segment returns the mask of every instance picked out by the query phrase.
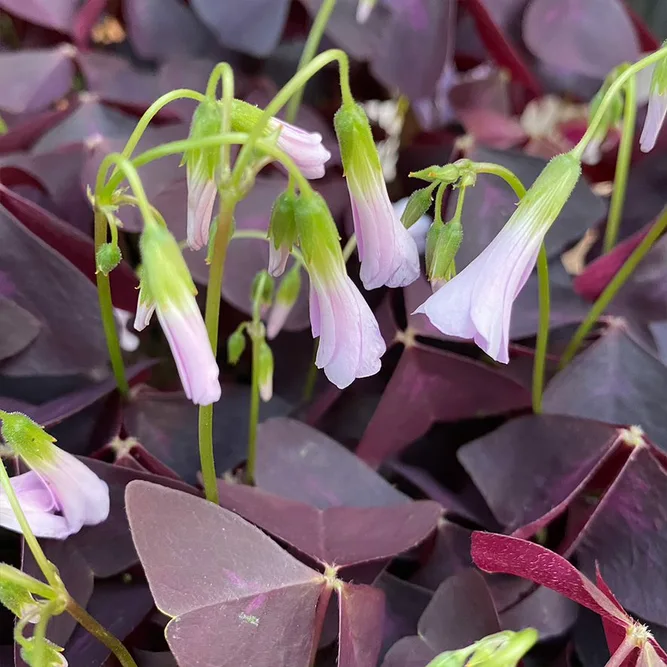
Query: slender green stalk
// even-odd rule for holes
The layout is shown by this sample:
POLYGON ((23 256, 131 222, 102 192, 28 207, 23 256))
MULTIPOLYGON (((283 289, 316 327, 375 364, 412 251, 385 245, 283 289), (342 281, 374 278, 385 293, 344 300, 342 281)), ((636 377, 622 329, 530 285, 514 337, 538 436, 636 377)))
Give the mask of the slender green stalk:
POLYGON ((617 157, 616 167, 609 212, 604 239, 604 252, 606 253, 612 250, 617 240, 625 201, 628 176, 634 143, 636 120, 636 76, 631 76, 626 83, 622 135, 617 157))
POLYGON ((651 54, 631 65, 611 84, 600 105, 595 116, 590 123, 586 131, 580 140, 571 152, 580 160, 586 147, 594 136, 599 125, 616 95, 618 95, 629 79, 634 77, 638 72, 652 64, 656 63, 667 56, 667 44, 651 54))
MULTIPOLYGON (((533 372, 532 385, 532 402, 534 413, 539 414, 541 410, 548 342, 550 314, 550 292, 548 261, 544 244, 542 244, 538 255, 537 264, 539 304, 539 316, 533 372)), ((492 174, 502 178, 508 183, 520 200, 526 195, 526 188, 515 174, 503 166, 491 163, 475 163, 475 172, 480 173, 492 174)))
POLYGON ((353 233, 348 240, 342 251, 343 258, 346 263, 350 258, 357 247, 357 239, 356 234, 353 233))
POLYGON ((52 600, 56 598, 57 593, 52 587, 17 569, 4 563, 0 563, 0 580, 10 582, 40 597, 48 600, 52 600))
POLYGON ((608 306, 656 241, 660 238, 667 228, 667 210, 666 208, 638 246, 632 253, 592 306, 586 318, 578 328, 562 356, 560 362, 561 368, 568 364, 574 357, 581 344, 608 306))
POLYGON ((32 640, 34 642, 35 650, 33 656, 34 664, 38 666, 46 664, 45 654, 46 650, 46 630, 48 623, 52 616, 53 603, 51 603, 46 605, 42 611, 35 628, 32 640))
MULTIPOLYGON (((213 251, 206 297, 205 321, 210 343, 215 355, 218 347, 219 318, 222 282, 228 245, 233 227, 233 217, 236 204, 236 200, 223 194, 221 201, 217 230, 213 243, 213 251)), ((219 504, 219 499, 214 459, 213 434, 213 405, 200 406, 199 413, 199 450, 205 494, 207 500, 219 504)))
POLYGON ((446 190, 446 185, 442 182, 438 187, 436 194, 434 206, 434 220, 437 222, 442 222, 442 212, 444 195, 446 190))
MULTIPOLYGON (((127 379, 114 315, 109 276, 98 270, 95 275, 101 317, 109 356, 118 391, 124 397, 129 396, 129 385, 127 379)), ((103 214, 96 210, 94 217, 94 233, 96 250, 107 241, 107 220, 103 214)))
MULTIPOLYGON (((324 0, 319 9, 315 19, 312 25, 296 71, 302 70, 314 57, 322 38, 325 29, 337 0, 324 0)), ((293 95, 288 104, 285 117, 288 122, 292 123, 295 121, 305 90, 306 85, 304 85, 293 95)))
POLYGON ((49 585, 56 590, 62 590, 62 584, 53 566, 48 560, 32 531, 16 495, 3 461, 0 457, 0 484, 7 498, 11 508, 18 522, 25 541, 29 548, 37 564, 49 585))
POLYGON ((112 652, 122 667, 138 667, 126 648, 114 635, 107 630, 70 596, 69 595, 67 602, 66 610, 78 623, 112 652))
POLYGON ((532 406, 534 414, 540 414, 542 410, 542 402, 549 331, 550 311, 550 292, 548 259, 544 243, 543 242, 538 253, 537 267, 539 302, 539 322, 536 343, 532 382, 532 406))
MULTIPOLYGON (((223 135, 227 134, 231 131, 232 113, 232 109, 235 87, 233 70, 229 63, 224 62, 216 65, 209 78, 206 93, 207 97, 214 99, 218 81, 222 80, 222 126, 221 131, 223 135)), ((221 148, 221 175, 223 183, 228 176, 230 167, 231 151, 231 145, 227 144, 223 144, 221 148)))
MULTIPOLYGON (((231 240, 242 239, 251 239, 262 240, 268 243, 270 242, 266 232, 258 230, 235 230, 231 240)), ((293 247, 290 252, 293 258, 303 267, 305 266, 302 254, 299 250, 293 247)))
POLYGON ((255 477, 257 453, 257 433, 259 418, 260 392, 259 389, 259 354, 260 340, 255 334, 251 335, 252 353, 252 372, 249 421, 248 448, 245 472, 245 480, 247 484, 254 485, 255 481, 255 477))

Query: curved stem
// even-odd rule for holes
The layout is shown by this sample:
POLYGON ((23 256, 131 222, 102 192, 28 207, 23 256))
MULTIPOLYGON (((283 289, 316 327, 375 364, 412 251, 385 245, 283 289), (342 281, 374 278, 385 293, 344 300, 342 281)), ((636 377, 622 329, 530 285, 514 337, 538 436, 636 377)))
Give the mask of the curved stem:
MULTIPOLYGON (((101 317, 109 356, 118 391, 124 397, 129 396, 129 386, 126 375, 113 308, 109 276, 98 270, 95 276, 101 317)), ((94 217, 94 228, 95 252, 107 241, 107 220, 102 213, 96 210, 94 217)))
POLYGON ((610 85, 599 107, 595 116, 590 123, 586 131, 580 140, 571 152, 580 160, 587 145, 594 136, 598 127, 614 98, 622 89, 630 78, 634 77, 636 73, 667 56, 667 44, 653 53, 631 65, 610 85))
MULTIPOLYGON (((308 37, 298 64, 297 71, 302 70, 314 57, 319 45, 325 29, 337 0, 324 0, 318 11, 318 12, 309 32, 308 37)), ((288 123, 292 123, 295 121, 302 99, 306 87, 304 84, 292 97, 287 106, 285 117, 288 123)))
MULTIPOLYGON (((218 332, 222 282, 227 250, 233 226, 233 217, 236 204, 236 200, 224 193, 222 194, 217 229, 213 243, 213 248, 206 299, 205 321, 211 347, 215 356, 218 348, 218 332)), ((199 450, 205 494, 207 500, 219 504, 219 498, 214 459, 213 434, 213 405, 200 406, 199 413, 199 450)))
POLYGON ((477 173, 495 175, 501 178, 507 182, 520 200, 526 193, 526 188, 517 176, 510 170, 504 166, 492 163, 481 163, 473 163, 474 168, 477 173))
POLYGON ((343 258, 345 263, 349 260, 354 251, 357 247, 358 244, 356 234, 353 233, 348 240, 342 251, 343 258))
POLYGON ((626 84, 622 136, 618 152, 609 213, 604 238, 604 253, 609 252, 615 245, 618 235, 625 200, 628 176, 634 143, 636 119, 636 77, 631 75, 626 84))
POLYGON ((349 81, 349 60, 347 54, 339 49, 330 49, 318 55, 292 77, 266 107, 249 136, 236 161, 234 172, 234 184, 237 188, 251 160, 254 146, 262 136, 271 117, 275 116, 289 100, 314 74, 327 65, 335 61, 339 62, 341 89, 344 101, 353 102, 349 81))
POLYGON ((78 623, 112 652, 122 667, 138 667, 126 648, 116 637, 101 625, 83 608, 70 596, 68 596, 66 610, 78 623))
MULTIPOLYGON (((231 132, 232 115, 232 107, 234 99, 235 89, 233 70, 227 62, 216 65, 209 81, 209 87, 211 86, 211 81, 215 74, 216 86, 218 77, 222 80, 222 125, 221 129, 223 135, 227 134, 231 132)), ((230 172, 231 148, 231 144, 223 144, 221 148, 221 164, 220 169, 222 182, 225 182, 230 172)), ((207 96, 209 93, 209 88, 207 89, 207 96)), ((212 92, 215 93, 215 86, 212 92)))
POLYGON ((4 463, 0 457, 0 485, 6 496, 13 512, 18 522, 25 541, 29 548, 37 564, 49 585, 56 590, 62 589, 62 585, 57 575, 53 566, 47 559, 32 530, 22 509, 12 485, 4 463))
POLYGON ((442 183, 437 188, 434 206, 434 221, 438 223, 442 223, 442 211, 444 195, 446 190, 446 184, 442 183))
POLYGON ((534 414, 540 414, 542 410, 542 402, 549 331, 550 311, 550 289, 548 259, 544 242, 542 242, 537 259, 537 267, 539 302, 539 322, 536 343, 532 382, 532 406, 534 414))
POLYGON ((645 256, 667 228, 667 210, 666 208, 638 246, 632 253, 592 306, 586 318, 578 328, 562 356, 560 362, 561 369, 571 361, 585 338, 590 332, 599 318, 645 256))
POLYGON ((43 608, 40 616, 35 628, 32 640, 36 649, 33 658, 35 665, 42 665, 46 664, 45 656, 46 648, 46 630, 48 623, 52 616, 54 604, 52 601, 43 608))

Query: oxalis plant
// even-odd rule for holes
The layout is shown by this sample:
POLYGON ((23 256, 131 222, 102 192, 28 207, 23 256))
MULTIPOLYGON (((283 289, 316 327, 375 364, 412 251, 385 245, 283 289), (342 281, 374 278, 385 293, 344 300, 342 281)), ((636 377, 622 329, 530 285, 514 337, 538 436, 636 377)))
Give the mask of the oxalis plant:
MULTIPOLYGON (((95 401, 78 395, 0 413, 4 463, 0 460, 0 525, 23 536, 22 563, 0 563, 0 602, 14 616, 15 665, 144 665, 290 667, 337 664, 341 667, 435 667, 545 665, 667 666, 664 568, 665 480, 664 419, 647 434, 641 426, 567 410, 569 372, 585 385, 587 363, 606 337, 586 347, 615 297, 634 277, 667 228, 666 211, 638 236, 619 242, 637 125, 638 76, 652 66, 648 105, 638 147, 652 152, 667 112, 667 44, 612 70, 589 106, 586 127, 569 149, 554 156, 530 184, 505 164, 468 156, 411 170, 416 186, 399 216, 390 199, 367 108, 353 97, 349 56, 341 49, 318 50, 336 1, 324 0, 315 16, 296 72, 262 109, 238 97, 234 66, 224 61, 212 68, 204 93, 180 87, 151 103, 119 152, 106 153, 86 194, 94 214, 94 265, 99 308, 116 394, 98 428, 113 435, 97 461, 62 450, 48 430, 95 401), (184 394, 198 412, 196 480, 184 480, 166 461, 146 450, 121 411, 131 415, 142 395, 135 381, 146 368, 126 365, 113 293, 128 271, 122 219, 130 208, 142 223, 134 265, 138 281, 133 328, 139 333, 157 319, 172 355, 184 394), (582 181, 582 165, 599 161, 612 134, 619 141, 593 304, 550 341, 560 289, 546 243, 582 181), (306 288, 313 349, 306 380, 303 420, 277 418, 260 423, 260 404, 272 401, 278 337, 306 288), (387 348, 398 341, 406 348, 391 378, 392 400, 381 398, 354 454, 308 425, 357 379, 379 377, 387 348), (509 414, 514 418, 481 430, 448 461, 461 488, 447 489, 402 453, 436 424, 509 414), (229 383, 221 382, 218 348, 225 348, 229 367, 249 356, 250 382, 246 449, 241 466, 216 466, 215 423, 223 419, 229 383), (266 267, 252 280, 249 315, 221 342, 221 292, 228 258, 248 239, 266 242, 266 267), (307 84, 330 65, 336 68, 341 102, 333 118, 336 146, 295 123, 307 84), (185 238, 176 238, 161 207, 147 195, 145 167, 172 158, 180 159, 187 185, 185 238), (473 257, 463 256, 474 192, 492 181, 517 205, 494 237, 473 257), (279 173, 282 191, 275 197, 266 231, 235 226, 239 208, 254 198, 265 169, 279 173), (344 244, 329 202, 315 186, 338 158, 339 152, 354 227, 344 244), (146 133, 183 99, 195 104, 188 137, 139 149, 146 133), (512 313, 536 267, 534 346, 513 344, 512 313), (605 656, 590 656, 588 636, 551 650, 575 623, 578 604, 584 611, 583 634, 605 633, 605 656), (203 311, 186 255, 205 252, 208 281, 203 311), (428 348, 419 337, 465 347, 466 355, 428 348), (401 330, 392 321, 399 287, 408 325, 401 330), (320 369, 330 386, 312 400, 320 369), (382 287, 394 290, 382 303, 372 297, 382 287), (422 254, 415 227, 427 225, 422 254), (394 486, 376 472, 382 463, 394 486)), ((649 354, 618 329, 605 335, 637 366, 649 354)), ((382 9, 360 0, 355 20, 370 21, 382 9)), ((644 390, 657 376, 646 371, 627 393, 644 390)), ((177 455, 189 457, 197 445, 183 437, 177 455)))

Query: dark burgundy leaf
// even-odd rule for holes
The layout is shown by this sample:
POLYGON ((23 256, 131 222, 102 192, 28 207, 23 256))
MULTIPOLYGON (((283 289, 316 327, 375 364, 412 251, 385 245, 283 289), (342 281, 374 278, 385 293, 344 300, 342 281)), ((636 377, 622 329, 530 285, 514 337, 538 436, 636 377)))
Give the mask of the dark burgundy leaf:
POLYGON ((41 326, 39 320, 28 311, 21 307, 13 301, 4 297, 0 296, 0 330, 2 334, 0 341, 0 362, 19 353, 34 341, 40 332, 41 326))
MULTIPOLYGON (((135 398, 125 410, 125 425, 129 435, 137 438, 150 453, 180 476, 187 483, 196 484, 200 463, 197 446, 198 438, 198 409, 181 392, 165 393, 143 387, 136 391, 135 398)), ((239 385, 224 384, 221 401, 214 405, 214 431, 213 435, 216 467, 221 472, 235 468, 245 459, 247 444, 247 433, 249 418, 249 390, 239 385)), ((290 408, 280 399, 275 397, 269 403, 263 404, 260 410, 260 419, 285 415, 290 408)))
MULTIPOLYGON (((87 235, 61 220, 42 208, 0 185, 0 203, 26 228, 82 272, 91 282, 95 282, 95 252, 93 240, 87 235)), ((112 298, 115 306, 132 312, 136 309, 138 281, 134 272, 127 262, 123 261, 110 275, 112 298)))
POLYGON ((437 654, 417 636, 402 637, 388 652, 382 664, 382 667, 425 667, 437 654))
POLYGON ((123 8, 130 41, 139 55, 147 59, 161 59, 176 58, 180 56, 203 56, 215 51, 215 40, 213 36, 188 6, 178 0, 125 0, 123 8))
POLYGON ((385 608, 385 599, 382 591, 369 586, 346 583, 338 587, 339 618, 339 634, 338 667, 366 667, 370 665, 376 665, 380 651, 385 608))
POLYGON ((126 497, 127 509, 133 537, 158 608, 174 618, 165 631, 171 649, 181 665, 196 662, 230 667, 245 664, 261 667, 272 667, 278 664, 305 667, 310 664, 318 599, 326 584, 323 576, 295 560, 259 530, 233 513, 190 495, 143 482, 136 482, 128 486, 126 497))
POLYGON ((468 444, 459 450, 458 457, 500 523, 518 537, 530 537, 564 511, 573 497, 581 492, 613 450, 619 439, 619 429, 599 422, 563 416, 531 415, 510 420, 495 431, 468 444))
POLYGON ((259 487, 284 498, 309 504, 320 509, 344 505, 350 507, 369 507, 401 504, 408 502, 408 498, 398 491, 356 456, 337 442, 314 428, 292 419, 284 418, 274 418, 261 423, 258 430, 256 482, 259 487), (294 484, 294 476, 299 477, 299 485, 294 484))
POLYGON ((597 561, 602 575, 622 606, 644 619, 667 626, 667 609, 664 602, 667 597, 667 589, 658 568, 667 553, 667 544, 664 532, 661 528, 667 520, 667 475, 647 446, 640 446, 633 451, 622 472, 605 494, 574 547, 580 567, 590 576, 594 576, 597 561), (632 570, 632 578, 627 577, 632 570))
POLYGON ((667 399, 667 369, 625 332, 622 326, 615 326, 574 360, 549 383, 544 398, 544 412, 554 414, 565 414, 599 420, 614 424, 629 425, 636 424, 641 426, 659 447, 667 449, 667 415, 663 408, 667 399))
POLYGON ((0 0, 0 8, 17 17, 40 26, 53 29, 68 34, 79 0, 0 0))
POLYGON ((45 111, 32 114, 22 114, 18 116, 15 123, 8 122, 8 130, 6 134, 0 135, 0 153, 9 153, 28 149, 35 143, 44 132, 49 130, 62 121, 72 112, 72 108, 68 106, 63 109, 45 111))
POLYGON ((288 0, 246 0, 241 4, 221 3, 214 0, 192 0, 193 9, 217 37, 221 44, 229 48, 260 57, 269 55, 278 43, 286 20, 289 4, 288 0))
POLYGON ((434 423, 501 414, 526 407, 531 403, 527 391, 516 382, 505 377, 491 367, 464 357, 415 344, 406 348, 357 449, 357 454, 372 466, 377 466, 386 459, 396 455, 412 442, 426 433, 434 423))
POLYGON ((622 63, 636 61, 640 54, 639 44, 632 23, 620 0, 592 0, 582 4, 572 0, 561 1, 556 5, 549 0, 530 0, 523 18, 523 34, 526 44, 533 54, 547 64, 601 80, 616 66, 622 63), (613 40, 608 39, 613 34, 613 40))
POLYGON ((431 501, 420 501, 388 507, 337 507, 321 510, 299 502, 284 499, 256 488, 218 482, 220 501, 223 506, 233 510, 263 529, 324 565, 334 565, 344 567, 371 562, 387 560, 418 545, 435 529, 441 510, 439 505, 431 501))
POLYGON ((3 92, 0 108, 4 111, 17 114, 45 109, 52 103, 66 95, 71 89, 74 72, 73 58, 76 52, 72 45, 62 45, 54 49, 28 50, 0 53, 0 88, 3 92))
MULTIPOLYGON (((465 267, 487 247, 516 209, 517 197, 508 185, 499 177, 488 175, 480 175, 475 186, 466 196, 462 219, 466 232, 456 257, 457 269, 465 267)), ((602 199, 593 194, 585 180, 581 179, 557 220, 546 235, 545 244, 550 258, 560 255, 567 245, 579 239, 587 229, 596 225, 604 215, 605 207, 602 199)), ((478 145, 468 156, 473 161, 497 163, 511 169, 528 189, 546 165, 546 160, 517 152, 492 150, 478 145)), ((447 205, 447 216, 453 215, 456 202, 452 197, 447 205)))
POLYGON ((107 6, 107 0, 86 0, 80 7, 74 17, 71 28, 71 34, 75 43, 79 48, 84 49, 88 47, 92 30, 107 6))
POLYGON ((474 563, 482 570, 491 573, 513 574, 549 588, 573 600, 622 627, 627 627, 631 620, 590 581, 563 557, 535 543, 508 536, 478 532, 472 534, 472 548, 471 552, 474 563))
POLYGON ((101 326, 97 296, 94 286, 69 263, 30 232, 12 215, 5 209, 0 208, 0 264, 7 288, 2 292, 39 320, 43 327, 38 337, 30 347, 3 364, 2 374, 15 376, 73 374, 106 364, 107 353, 101 326))

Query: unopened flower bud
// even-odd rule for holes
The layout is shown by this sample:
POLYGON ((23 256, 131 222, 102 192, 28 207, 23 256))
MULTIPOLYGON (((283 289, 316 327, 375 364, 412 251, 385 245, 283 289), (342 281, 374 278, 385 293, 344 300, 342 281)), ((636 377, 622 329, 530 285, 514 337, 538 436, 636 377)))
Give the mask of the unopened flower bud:
POLYGON ((296 226, 294 215, 294 206, 297 196, 294 192, 289 190, 280 194, 273 205, 268 232, 269 240, 269 256, 268 271, 271 276, 278 277, 284 272, 291 250, 297 239, 296 226))
MULTIPOLYGON (((217 190, 217 181, 220 162, 221 150, 219 146, 191 149, 184 154, 187 172, 188 199, 187 216, 187 241, 190 248, 196 250, 206 245, 209 237, 209 232, 217 190)), ((219 135, 222 131, 222 111, 219 103, 207 98, 200 103, 193 116, 189 135, 189 139, 200 139, 219 135)))
POLYGON ((245 349, 246 345, 245 329, 247 325, 244 321, 229 337, 227 343, 227 350, 228 360, 231 365, 236 365, 240 359, 245 349))
POLYGON ((447 281, 453 277, 453 268, 455 257, 461 245, 463 238, 463 227, 460 220, 456 218, 445 224, 440 221, 434 222, 427 236, 426 249, 426 267, 429 279, 432 283, 436 281, 447 281))
POLYGON ((419 277, 419 258, 416 243, 396 215, 388 195, 380 160, 366 113, 360 105, 346 102, 335 115, 334 124, 340 147, 343 165, 352 207, 354 227, 358 242, 358 251, 361 262, 360 276, 365 288, 370 290, 383 286, 396 287, 408 285, 419 277))
POLYGON ((264 402, 270 401, 273 395, 273 385, 274 363, 272 351, 266 341, 262 336, 261 340, 256 343, 259 347, 257 356, 259 387, 260 396, 264 402))
MULTIPOLYGON (((655 66, 652 77, 650 87, 650 95, 648 105, 646 118, 640 139, 640 147, 643 152, 649 152, 654 147, 667 114, 667 58, 663 57, 655 66)), ((667 40, 663 43, 663 47, 667 45, 667 40)))
POLYGON ((410 172, 409 177, 416 178, 426 181, 431 182, 443 183, 449 185, 455 183, 460 177, 461 173, 459 168, 453 164, 448 164, 444 166, 434 165, 415 172, 410 172))
POLYGON ((271 340, 276 337, 284 325, 293 307, 297 300, 301 287, 301 268, 299 264, 295 264, 292 268, 282 279, 278 287, 274 304, 269 314, 267 324, 267 338, 271 340))
POLYGON ((98 249, 96 255, 97 270, 106 276, 115 268, 119 265, 122 259, 122 255, 118 245, 111 243, 103 243, 98 249))
MULTIPOLYGON (((618 93, 613 98, 602 117, 597 127, 593 136, 585 149, 581 160, 586 164, 594 165, 599 163, 602 157, 601 150, 603 144, 608 135, 609 131, 615 127, 622 120, 623 112, 623 101, 622 94, 618 93)), ((589 111, 588 118, 590 123, 596 116, 602 101, 605 97, 616 75, 613 72, 614 76, 610 75, 603 85, 593 98, 589 106, 589 111)))
POLYGON ((410 228, 430 209, 433 199, 433 192, 439 183, 435 182, 428 186, 417 190, 411 194, 401 217, 401 222, 406 229, 410 228))
POLYGON ((263 308, 270 306, 273 299, 274 285, 274 281, 267 271, 260 271, 254 278, 251 289, 251 300, 253 304, 258 303, 263 308))

